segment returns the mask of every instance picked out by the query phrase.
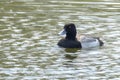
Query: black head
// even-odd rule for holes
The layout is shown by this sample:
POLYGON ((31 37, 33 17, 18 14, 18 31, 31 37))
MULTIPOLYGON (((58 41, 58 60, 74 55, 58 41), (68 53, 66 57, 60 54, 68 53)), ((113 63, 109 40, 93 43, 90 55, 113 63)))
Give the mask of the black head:
POLYGON ((72 40, 76 40, 76 35, 77 31, 76 33, 76 28, 74 24, 72 23, 68 23, 70 24, 65 24, 64 29, 66 32, 66 39, 72 40))

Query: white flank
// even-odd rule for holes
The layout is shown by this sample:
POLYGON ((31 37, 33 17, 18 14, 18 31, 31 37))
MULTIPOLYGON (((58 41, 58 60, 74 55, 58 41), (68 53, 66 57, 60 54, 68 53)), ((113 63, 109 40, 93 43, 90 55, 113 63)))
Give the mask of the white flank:
POLYGON ((99 42, 98 39, 96 39, 92 37, 84 36, 80 36, 80 40, 82 48, 88 48, 95 47, 99 46, 99 42))

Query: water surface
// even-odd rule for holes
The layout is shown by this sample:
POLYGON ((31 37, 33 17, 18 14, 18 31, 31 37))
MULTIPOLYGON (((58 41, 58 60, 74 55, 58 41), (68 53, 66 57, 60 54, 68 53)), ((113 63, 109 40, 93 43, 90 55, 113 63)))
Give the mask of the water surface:
POLYGON ((61 1, 53 0, 1 0, 0 3, 0 79, 3 80, 21 80, 19 79, 26 80, 119 80, 120 78, 120 24, 119 26, 120 20, 120 0, 86 0, 82 1, 76 0, 59 0, 61 1), (103 47, 91 49, 67 49, 59 48, 56 44, 61 38, 58 34, 59 31, 62 30, 65 23, 71 23, 69 22, 75 23, 79 34, 85 34, 97 36, 101 37, 105 44, 103 47))

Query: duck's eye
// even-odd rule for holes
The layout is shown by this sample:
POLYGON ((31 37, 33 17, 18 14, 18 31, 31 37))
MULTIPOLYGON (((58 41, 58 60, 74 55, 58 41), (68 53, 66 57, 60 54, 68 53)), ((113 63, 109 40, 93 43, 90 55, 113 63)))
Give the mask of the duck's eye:
POLYGON ((71 28, 71 26, 68 27, 71 28))

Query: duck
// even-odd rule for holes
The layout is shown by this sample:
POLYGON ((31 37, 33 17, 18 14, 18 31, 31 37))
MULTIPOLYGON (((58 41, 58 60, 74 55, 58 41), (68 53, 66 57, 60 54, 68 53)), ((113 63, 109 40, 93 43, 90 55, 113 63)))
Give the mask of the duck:
POLYGON ((74 23, 67 23, 69 24, 65 24, 63 30, 58 34, 61 35, 65 35, 65 37, 59 40, 57 44, 59 46, 65 48, 89 48, 103 46, 104 43, 103 42, 99 37, 94 37, 86 35, 82 35, 78 37, 77 34, 77 32, 76 27, 74 23))

